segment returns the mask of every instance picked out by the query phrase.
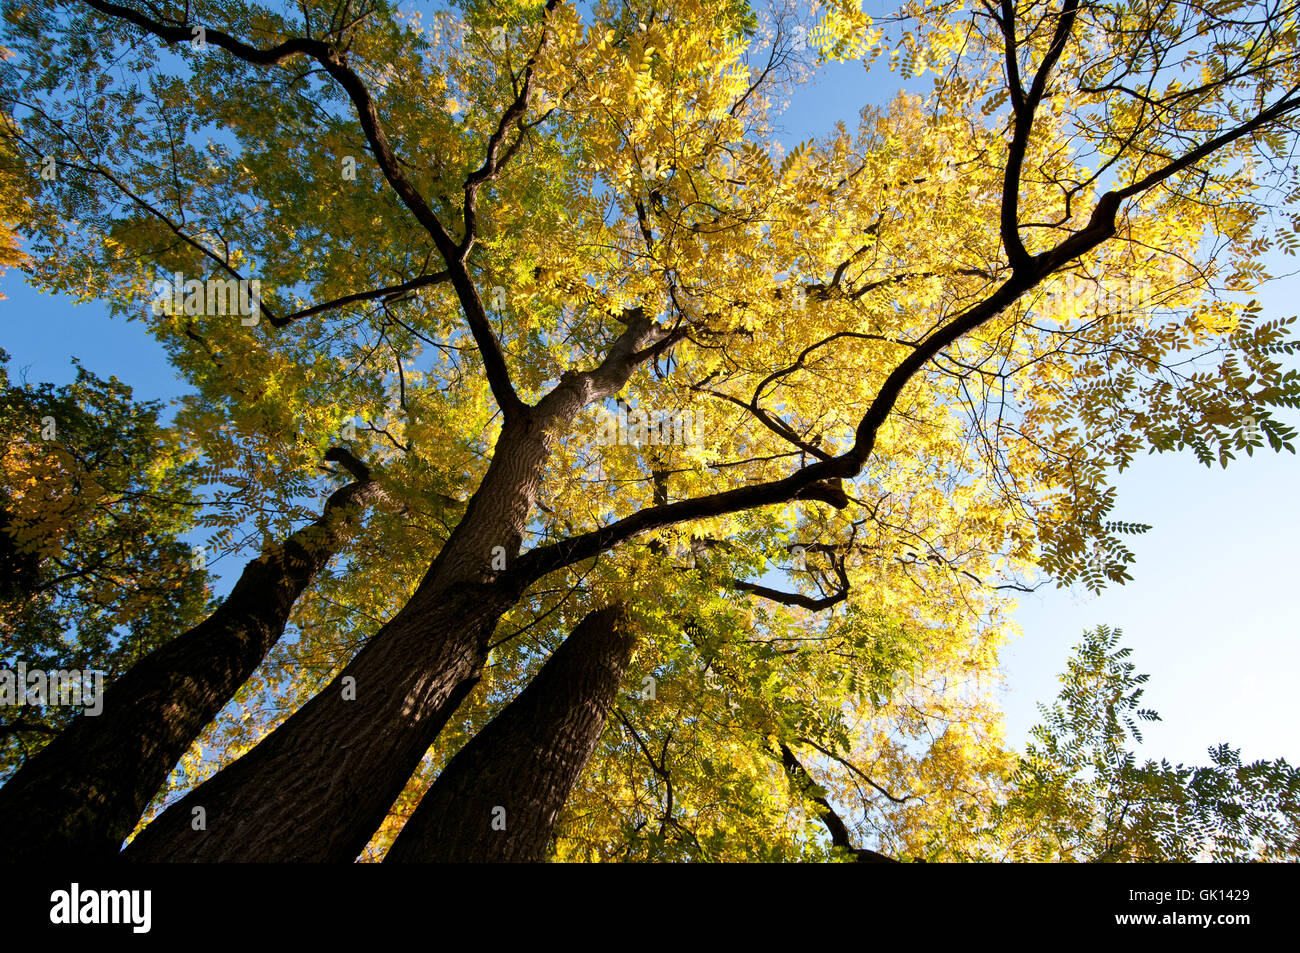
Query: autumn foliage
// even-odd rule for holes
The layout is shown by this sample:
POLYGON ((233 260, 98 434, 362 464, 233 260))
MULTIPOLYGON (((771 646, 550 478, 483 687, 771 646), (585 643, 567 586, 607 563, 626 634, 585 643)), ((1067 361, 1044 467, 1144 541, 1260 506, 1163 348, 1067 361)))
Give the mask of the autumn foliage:
MULTIPOLYGON (((1300 406, 1292 317, 1264 314, 1254 300, 1269 250, 1293 251, 1296 178, 1287 166, 1300 107, 1300 44, 1294 3, 906 3, 884 19, 837 0, 815 13, 740 3, 458 3, 423 19, 388 3, 86 3, 5 5, 4 164, 36 181, 46 155, 57 170, 20 211, 31 279, 45 289, 101 300, 120 318, 144 322, 186 386, 156 444, 185 448, 187 478, 206 503, 192 514, 211 552, 251 557, 313 519, 346 474, 321 464, 333 446, 364 460, 382 492, 293 606, 289 631, 179 764, 132 848, 146 858, 380 860, 443 767, 534 679, 561 642, 598 608, 622 604, 637 641, 608 720, 547 841, 554 860, 1027 859, 1185 859, 1215 842, 1116 829, 1098 849, 1094 798, 1072 785, 1078 767, 1045 741, 1023 755, 1007 749, 995 700, 998 649, 1012 635, 1015 594, 1052 583, 1098 589, 1131 579, 1128 538, 1148 528, 1121 508, 1111 479, 1141 454, 1188 449, 1206 465, 1295 440, 1277 409, 1300 406), (780 142, 781 104, 826 61, 855 61, 903 89, 881 106, 847 102, 839 125, 797 146, 780 142), (261 282, 256 320, 152 306, 154 281, 172 276, 261 282), (617 415, 690 415, 690 439, 605 440, 617 415), (190 837, 188 812, 200 802, 241 832, 190 837)), ((1115 784, 1173 787, 1210 812, 1213 784, 1231 785, 1263 818, 1295 816, 1294 774, 1283 762, 1246 777, 1224 748, 1209 775, 1125 766, 1115 784)), ((54 448, 19 441, 4 456, 7 493, 70 470, 54 448)), ((1295 855, 1294 829, 1281 822, 1236 836, 1231 854, 1295 855)), ((75 514, 51 501, 27 536, 61 546, 75 514)), ((1103 632, 1084 659, 1116 649, 1103 632)))

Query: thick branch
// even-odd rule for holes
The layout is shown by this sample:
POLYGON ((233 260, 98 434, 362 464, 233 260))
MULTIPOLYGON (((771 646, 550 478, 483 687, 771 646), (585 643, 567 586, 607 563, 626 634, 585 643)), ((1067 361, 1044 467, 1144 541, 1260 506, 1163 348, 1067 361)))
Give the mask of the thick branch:
POLYGON ((1028 147, 1036 111, 1046 91, 1047 82, 1063 50, 1077 16, 1078 0, 1066 0, 1058 20, 1052 41, 1035 75, 1028 94, 1022 90, 1018 67, 1015 26, 1016 22, 1015 4, 1010 0, 1004 0, 1002 17, 999 23, 1005 37, 1008 83, 1014 110, 1012 139, 1009 145, 1004 177, 1000 224, 1002 243, 1013 271, 1029 267, 1030 257, 1019 235, 1019 196, 1022 170, 1028 147))

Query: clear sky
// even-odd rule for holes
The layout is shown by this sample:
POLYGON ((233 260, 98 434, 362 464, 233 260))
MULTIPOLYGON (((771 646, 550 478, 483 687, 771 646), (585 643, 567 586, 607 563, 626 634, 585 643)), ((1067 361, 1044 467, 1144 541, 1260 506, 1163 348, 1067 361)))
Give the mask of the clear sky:
MULTIPOLYGON (((1050 701, 1058 689, 1057 675, 1084 629, 1103 623, 1122 628, 1138 670, 1153 675, 1144 700, 1165 718, 1147 729, 1143 755, 1188 763, 1205 761, 1205 748, 1226 740, 1242 748, 1245 759, 1282 757, 1300 763, 1300 694, 1291 683, 1300 667, 1300 613, 1293 588, 1297 583, 1294 543, 1300 536, 1300 457, 1266 451, 1222 469, 1207 470, 1189 453, 1144 458, 1115 480, 1120 496, 1115 518, 1154 525, 1152 532, 1127 542, 1136 555, 1132 582, 1095 597, 1048 589, 1024 597, 1018 619, 1026 634, 1003 651, 1009 691, 1004 700, 1011 740, 1019 745, 1036 716, 1035 702, 1050 701)), ((0 346, 12 353, 11 372, 16 376, 26 367, 31 381, 71 381, 71 355, 101 376, 115 375, 134 387, 138 398, 166 399, 181 390, 160 347, 139 323, 108 319, 103 306, 39 297, 12 271, 0 278, 0 346)), ((899 78, 881 66, 868 76, 860 65, 831 65, 796 96, 783 120, 786 147, 831 129, 838 118, 853 126, 860 105, 888 101, 900 87, 899 78)), ((1293 314, 1298 283, 1290 279, 1277 282, 1263 298, 1267 317, 1293 314)), ((1300 427, 1300 414, 1294 413, 1284 422, 1300 427)), ((1290 270, 1285 261, 1273 263, 1275 272, 1290 270)))

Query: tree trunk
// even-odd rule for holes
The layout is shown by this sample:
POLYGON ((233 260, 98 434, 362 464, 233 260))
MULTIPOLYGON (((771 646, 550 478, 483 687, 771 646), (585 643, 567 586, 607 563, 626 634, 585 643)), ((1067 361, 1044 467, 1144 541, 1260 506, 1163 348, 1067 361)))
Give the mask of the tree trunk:
POLYGON ((519 554, 541 474, 555 439, 569 432, 583 407, 617 393, 665 335, 639 308, 623 314, 626 327, 597 369, 585 372, 568 371, 535 407, 507 401, 503 426, 487 470, 464 515, 406 605, 370 641, 334 681, 251 750, 155 819, 124 852, 129 860, 353 862, 375 832, 446 721, 479 678, 494 624, 547 569, 519 570, 519 554))
POLYGON ((361 852, 442 726, 478 680, 486 653, 487 638, 505 606, 485 587, 466 586, 447 594, 439 605, 413 600, 361 650, 335 679, 253 749, 203 783, 149 824, 125 850, 126 859, 142 861, 203 861, 347 862, 361 852))
POLYGON ((152 652, 116 680, 104 693, 102 713, 93 717, 83 715, 31 759, 0 790, 0 853, 5 861, 78 859, 112 860, 179 758, 250 676, 282 634, 293 605, 312 578, 337 551, 346 521, 379 492, 365 467, 344 451, 333 450, 326 458, 344 461, 359 479, 332 494, 317 520, 288 537, 281 546, 248 564, 228 596, 206 620, 152 652))
POLYGON ((561 386, 543 405, 505 423, 488 469, 466 512, 412 597, 327 686, 250 751, 205 782, 150 823, 125 850, 126 859, 148 861, 351 862, 363 850, 443 726, 480 677, 495 622, 523 595, 516 585, 497 583, 503 560, 517 557, 543 465, 556 430, 571 421, 587 397, 580 388, 561 386))
POLYGON ((558 814, 596 746, 636 643, 627 621, 626 606, 621 603, 588 614, 522 692, 454 756, 434 782, 388 852, 385 862, 471 862, 504 861, 538 862, 544 860, 558 814))

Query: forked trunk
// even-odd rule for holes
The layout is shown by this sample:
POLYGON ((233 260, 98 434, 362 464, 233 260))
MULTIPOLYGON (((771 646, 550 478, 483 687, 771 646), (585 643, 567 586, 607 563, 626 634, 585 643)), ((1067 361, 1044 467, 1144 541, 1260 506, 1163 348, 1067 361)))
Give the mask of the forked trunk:
POLYGON ((506 423, 488 469, 465 514, 408 603, 378 631, 337 677, 261 742, 161 814, 126 848, 126 859, 146 861, 352 862, 372 837, 439 731, 480 677, 491 633, 498 619, 522 594, 496 581, 505 561, 517 557, 552 433, 541 421, 570 421, 582 404, 580 393, 563 391, 563 405, 551 414, 527 415, 506 423))
POLYGON ((332 682, 255 747, 166 810, 130 843, 124 857, 137 861, 216 861, 347 862, 355 859, 381 823, 435 736, 481 675, 488 637, 507 604, 493 598, 490 587, 463 585, 434 602, 417 597, 375 636, 332 682))

